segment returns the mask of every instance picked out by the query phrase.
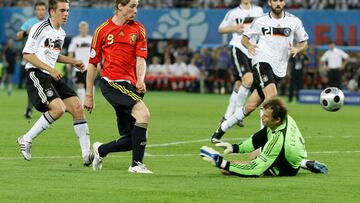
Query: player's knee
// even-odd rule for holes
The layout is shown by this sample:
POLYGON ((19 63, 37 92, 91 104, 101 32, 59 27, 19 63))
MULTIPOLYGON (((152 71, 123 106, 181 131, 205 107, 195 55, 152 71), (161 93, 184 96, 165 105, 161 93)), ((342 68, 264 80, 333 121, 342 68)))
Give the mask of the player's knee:
POLYGON ((59 118, 60 117, 65 113, 66 109, 65 105, 63 104, 59 104, 61 105, 57 105, 50 109, 49 111, 51 116, 55 119, 59 118))
POLYGON ((243 76, 242 80, 243 79, 242 83, 245 87, 250 88, 252 85, 253 81, 253 77, 251 73, 247 73, 243 76))
POLYGON ((258 105, 254 102, 250 102, 245 105, 245 110, 247 114, 248 115, 256 109, 258 105))
POLYGON ((266 100, 276 97, 277 93, 277 91, 272 91, 274 92, 270 92, 265 95, 265 98, 266 100))
POLYGON ((150 119, 150 113, 148 109, 144 103, 143 102, 139 102, 133 107, 132 114, 133 116, 136 120, 136 122, 141 123, 149 123, 150 119))
POLYGON ((74 117, 78 118, 82 118, 84 114, 83 108, 81 104, 82 103, 78 103, 74 104, 74 105, 72 109, 72 112, 70 113, 72 113, 74 117))
POLYGON ((136 122, 143 123, 149 123, 150 119, 150 111, 149 113, 148 109, 143 109, 139 114, 139 119, 137 119, 138 121, 136 122))

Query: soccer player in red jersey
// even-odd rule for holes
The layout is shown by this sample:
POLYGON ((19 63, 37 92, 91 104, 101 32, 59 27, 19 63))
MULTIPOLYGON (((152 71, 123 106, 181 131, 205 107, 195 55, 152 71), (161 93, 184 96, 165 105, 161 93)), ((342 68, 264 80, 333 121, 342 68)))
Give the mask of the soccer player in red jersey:
POLYGON ((127 171, 134 173, 153 173, 143 165, 143 159, 147 138, 147 128, 150 117, 149 111, 142 99, 146 91, 146 87, 144 81, 146 69, 147 43, 145 28, 141 23, 134 21, 139 3, 139 0, 115 0, 115 15, 99 26, 94 33, 92 43, 87 75, 86 96, 84 107, 90 112, 95 108, 93 92, 94 81, 96 74, 96 67, 103 59, 103 67, 101 71, 101 78, 100 87, 103 95, 115 110, 117 118, 117 122, 119 133, 121 138, 105 144, 97 142, 93 143, 93 149, 95 153, 95 157, 93 163, 93 170, 100 170, 102 167, 102 162, 105 156, 112 152, 119 152, 132 150, 132 163, 127 171))

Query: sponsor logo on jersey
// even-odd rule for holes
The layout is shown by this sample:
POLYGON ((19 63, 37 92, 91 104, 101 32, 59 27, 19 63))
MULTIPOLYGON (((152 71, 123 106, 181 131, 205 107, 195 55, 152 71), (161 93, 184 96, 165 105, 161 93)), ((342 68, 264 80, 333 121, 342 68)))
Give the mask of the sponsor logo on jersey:
POLYGON ((78 47, 76 48, 79 48, 90 47, 90 43, 84 42, 80 44, 75 45, 78 47))
POLYGON ((62 46, 62 40, 59 39, 53 40, 49 38, 47 38, 44 42, 44 46, 47 48, 54 50, 61 50, 62 46))
POLYGON ((261 29, 264 36, 277 36, 286 37, 290 36, 291 32, 291 29, 289 28, 273 27, 262 27, 261 29))

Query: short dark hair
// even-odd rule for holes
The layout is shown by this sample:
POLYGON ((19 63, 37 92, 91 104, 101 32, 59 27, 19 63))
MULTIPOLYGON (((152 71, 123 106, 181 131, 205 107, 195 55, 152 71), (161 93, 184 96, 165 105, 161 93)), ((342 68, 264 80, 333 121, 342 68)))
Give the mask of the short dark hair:
POLYGON ((70 2, 70 0, 49 0, 48 7, 49 5, 48 11, 50 16, 50 11, 52 10, 56 10, 57 6, 57 2, 71 3, 70 2))
POLYGON ((279 118, 281 122, 282 123, 285 119, 287 115, 288 111, 286 105, 285 107, 285 103, 279 98, 275 97, 275 98, 270 99, 264 102, 263 107, 265 109, 270 109, 273 111, 272 114, 272 118, 277 119, 279 118))
POLYGON ((44 6, 46 9, 46 5, 47 6, 45 2, 41 1, 39 1, 35 3, 34 8, 35 9, 39 6, 44 6))
POLYGON ((115 0, 115 9, 118 10, 118 5, 121 4, 123 6, 127 5, 130 1, 131 0, 115 0))

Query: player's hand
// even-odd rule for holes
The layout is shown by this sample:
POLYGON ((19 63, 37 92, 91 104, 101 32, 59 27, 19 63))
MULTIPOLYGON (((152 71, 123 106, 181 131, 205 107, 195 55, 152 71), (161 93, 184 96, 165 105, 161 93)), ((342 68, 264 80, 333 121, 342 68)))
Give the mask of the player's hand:
POLYGON ((233 153, 234 150, 232 144, 229 144, 231 143, 221 141, 221 142, 215 144, 215 146, 220 147, 224 149, 223 154, 228 154, 233 153))
POLYGON ((292 55, 293 59, 300 51, 300 49, 297 49, 299 48, 292 46, 290 43, 289 45, 289 50, 292 55))
POLYGON ((223 157, 215 150, 210 147, 204 146, 200 148, 200 155, 202 158, 204 160, 209 162, 213 165, 220 168, 221 164, 223 160, 223 157))
POLYGON ((248 53, 252 56, 254 56, 256 51, 257 45, 251 44, 246 48, 248 49, 248 53))
POLYGON ((239 33, 243 33, 244 29, 244 25, 242 24, 237 24, 234 26, 235 30, 234 28, 235 32, 239 33))
POLYGON ((55 81, 56 79, 56 81, 61 79, 63 76, 63 74, 58 70, 54 68, 52 68, 49 72, 52 78, 53 77, 55 81))
POLYGON ((92 110, 95 108, 95 104, 93 99, 93 95, 86 95, 86 97, 84 103, 84 109, 87 110, 91 115, 92 110))
POLYGON ((136 84, 136 91, 139 93, 145 93, 146 91, 146 86, 144 82, 145 81, 140 81, 138 80, 136 84))
POLYGON ((75 60, 77 61, 73 64, 74 66, 75 67, 82 72, 85 70, 85 66, 83 62, 80 60, 75 60))

